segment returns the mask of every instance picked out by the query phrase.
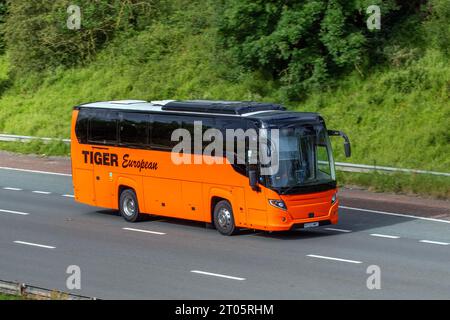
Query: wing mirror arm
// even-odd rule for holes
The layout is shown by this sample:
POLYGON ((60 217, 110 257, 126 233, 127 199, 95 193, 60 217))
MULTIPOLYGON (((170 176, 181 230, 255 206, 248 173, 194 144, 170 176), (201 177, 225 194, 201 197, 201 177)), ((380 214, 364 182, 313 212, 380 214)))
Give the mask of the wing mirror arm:
POLYGON ((351 157, 351 145, 350 141, 348 137, 344 132, 335 130, 328 130, 328 135, 331 136, 339 136, 343 138, 344 140, 344 147, 345 155, 347 158, 351 157))

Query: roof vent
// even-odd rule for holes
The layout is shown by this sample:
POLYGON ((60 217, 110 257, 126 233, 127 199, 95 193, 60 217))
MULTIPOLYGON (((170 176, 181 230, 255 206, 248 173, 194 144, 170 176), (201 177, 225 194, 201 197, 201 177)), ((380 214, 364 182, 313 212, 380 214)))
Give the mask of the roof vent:
POLYGON ((233 115, 243 115, 243 114, 261 111, 274 111, 279 110, 283 111, 287 109, 280 105, 268 103, 232 101, 219 101, 197 100, 192 100, 188 101, 177 101, 171 102, 163 106, 161 110, 204 113, 228 114, 233 115))

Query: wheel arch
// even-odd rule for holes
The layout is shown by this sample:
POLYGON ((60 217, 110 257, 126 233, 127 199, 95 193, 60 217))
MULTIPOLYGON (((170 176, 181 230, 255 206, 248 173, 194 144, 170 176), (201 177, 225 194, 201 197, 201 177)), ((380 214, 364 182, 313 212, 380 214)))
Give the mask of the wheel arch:
POLYGON ((117 208, 118 210, 119 206, 120 196, 123 191, 127 189, 130 189, 134 191, 136 195, 140 211, 145 213, 145 204, 143 200, 143 198, 142 191, 137 182, 132 179, 127 178, 123 177, 119 177, 117 181, 117 186, 115 189, 116 193, 115 196, 117 208))
POLYGON ((233 197, 232 193, 229 191, 221 189, 216 188, 212 188, 210 191, 209 201, 209 205, 206 207, 209 208, 209 214, 208 216, 209 222, 213 223, 213 221, 214 209, 218 202, 224 200, 228 202, 232 208, 234 213, 233 200, 232 202, 233 197))

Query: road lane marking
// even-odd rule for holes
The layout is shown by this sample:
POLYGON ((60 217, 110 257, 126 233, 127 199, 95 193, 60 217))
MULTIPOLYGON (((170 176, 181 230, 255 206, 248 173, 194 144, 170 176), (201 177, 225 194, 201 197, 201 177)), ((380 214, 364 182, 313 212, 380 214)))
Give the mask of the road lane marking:
POLYGON ((23 190, 19 188, 7 187, 3 187, 4 190, 15 191, 21 191, 23 190))
POLYGON ((358 208, 343 206, 339 206, 339 208, 351 210, 366 212, 381 214, 395 216, 407 218, 411 218, 421 220, 429 221, 434 222, 438 222, 450 224, 450 221, 448 220, 437 219, 433 218, 429 218, 411 215, 396 213, 381 211, 373 210, 358 208))
POLYGON ((145 233, 153 234, 158 235, 166 235, 166 233, 159 232, 146 230, 130 228, 122 228, 123 230, 130 231, 145 233))
POLYGON ((310 254, 306 256, 316 258, 323 259, 337 261, 351 263, 356 264, 360 264, 363 262, 359 261, 351 260, 339 258, 324 256, 310 254))
POLYGON ((22 241, 14 241, 14 243, 19 244, 25 245, 38 247, 42 248, 51 249, 56 249, 56 247, 52 246, 43 245, 39 244, 26 242, 22 241))
POLYGON ((371 236, 376 237, 385 238, 394 239, 398 239, 401 237, 397 236, 390 235, 380 234, 370 234, 371 236))
POLYGON ((76 196, 68 194, 63 194, 65 195, 62 195, 62 197, 73 198, 76 196))
POLYGON ((229 279, 234 280, 243 281, 247 279, 245 278, 244 278, 232 276, 221 274, 219 274, 208 272, 196 270, 192 270, 191 273, 193 273, 205 275, 212 276, 229 279))
POLYGON ((341 229, 333 228, 325 228, 325 230, 340 232, 345 233, 349 233, 353 231, 349 230, 341 229))
POLYGON ((5 167, 0 167, 1 170, 17 171, 22 172, 34 173, 43 174, 53 175, 70 177, 72 176, 71 174, 67 174, 52 172, 43 171, 35 170, 21 169, 17 168, 5 167))
POLYGON ((51 192, 43 191, 32 191, 32 193, 39 194, 47 195, 51 194, 51 192))
POLYGON ((434 244, 439 245, 443 245, 445 246, 450 245, 450 243, 440 242, 436 241, 424 240, 420 240, 421 243, 434 244))
POLYGON ((30 214, 28 213, 22 212, 9 210, 1 209, 0 208, 0 212, 4 213, 13 214, 26 216, 30 214))

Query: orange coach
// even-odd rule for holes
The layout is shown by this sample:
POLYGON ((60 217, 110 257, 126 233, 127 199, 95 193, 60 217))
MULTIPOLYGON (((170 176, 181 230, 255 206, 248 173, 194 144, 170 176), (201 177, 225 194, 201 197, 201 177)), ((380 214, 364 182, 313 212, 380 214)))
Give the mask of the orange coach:
MULTIPOLYGON (((179 218, 212 223, 221 234, 231 235, 241 228, 276 231, 315 227, 338 222, 338 202, 334 163, 329 136, 343 136, 346 156, 350 156, 350 144, 346 135, 339 131, 327 130, 323 118, 316 113, 290 112, 278 104, 230 101, 160 101, 150 102, 134 100, 82 104, 73 109, 71 134, 72 138, 71 150, 73 182, 76 200, 85 204, 119 210, 126 221, 135 222, 147 214, 179 218), (195 124, 201 121, 203 130, 215 129, 225 134, 225 130, 278 129, 278 170, 270 175, 262 175, 262 164, 249 162, 248 157, 236 164, 237 154, 226 149, 217 163, 197 162, 190 164, 175 164, 171 157, 177 142, 172 140, 172 133, 181 127, 193 133, 195 124)), ((197 159, 212 156, 190 152, 189 156, 197 159)), ((274 151, 268 142, 268 153, 274 151)), ((245 148, 250 144, 246 137, 245 148)), ((201 150, 205 148, 204 141, 201 150)))

